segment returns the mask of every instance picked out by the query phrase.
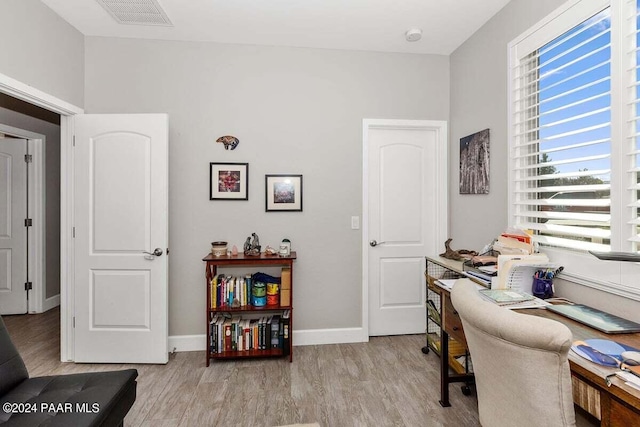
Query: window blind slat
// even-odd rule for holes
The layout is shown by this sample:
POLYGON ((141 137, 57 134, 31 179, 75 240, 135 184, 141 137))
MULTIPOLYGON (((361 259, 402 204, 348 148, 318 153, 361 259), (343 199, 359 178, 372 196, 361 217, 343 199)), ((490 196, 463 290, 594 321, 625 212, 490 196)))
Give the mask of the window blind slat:
POLYGON ((557 192, 564 191, 562 192, 591 191, 604 191, 610 189, 610 184, 593 184, 591 185, 575 185, 553 186, 540 186, 535 188, 527 189, 519 189, 514 191, 517 193, 527 193, 527 194, 543 192, 557 192))
POLYGON ((576 178, 588 176, 599 176, 606 175, 610 174, 611 170, 609 168, 604 170, 582 171, 577 171, 561 173, 553 174, 542 175, 532 176, 521 176, 517 177, 514 181, 518 182, 539 181, 548 179, 559 178, 576 178))
POLYGON ((611 216, 610 214, 606 214, 578 213, 580 214, 564 212, 544 211, 527 211, 523 212, 515 213, 516 216, 526 218, 557 219, 584 221, 588 221, 602 223, 609 223, 611 216))
POLYGON ((610 238, 611 234, 609 230, 605 230, 598 228, 587 228, 578 226, 564 225, 561 223, 552 223, 548 222, 546 223, 527 223, 521 224, 522 226, 532 230, 543 231, 550 234, 559 235, 568 235, 593 238, 604 239, 610 238))
POLYGON ((606 252, 610 251, 610 245, 598 243, 573 240, 556 237, 541 235, 535 235, 531 237, 534 242, 545 245, 576 250, 606 252))

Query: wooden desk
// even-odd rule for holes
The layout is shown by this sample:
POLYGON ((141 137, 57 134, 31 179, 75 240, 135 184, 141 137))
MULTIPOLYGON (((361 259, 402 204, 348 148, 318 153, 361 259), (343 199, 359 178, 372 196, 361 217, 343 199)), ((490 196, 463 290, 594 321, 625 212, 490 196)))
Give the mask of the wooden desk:
MULTIPOLYGON (((625 426, 640 425, 640 391, 626 385, 617 377, 611 379, 612 386, 607 387, 604 378, 616 369, 604 367, 588 361, 570 352, 569 357, 573 389, 573 402, 598 419, 602 426, 625 426)), ((473 374, 451 374, 449 367, 449 339, 452 338, 462 345, 466 346, 461 320, 451 303, 449 291, 436 283, 436 278, 427 273, 429 292, 435 292, 440 296, 441 306, 441 324, 440 345, 441 367, 441 406, 450 406, 449 397, 449 384, 453 382, 468 382, 473 379, 473 374)), ((640 333, 607 335, 580 323, 544 309, 525 309, 518 312, 557 320, 569 327, 575 341, 593 338, 604 338, 640 348, 640 333)), ((434 263, 440 267, 445 267, 455 273, 461 273, 461 263, 435 257, 429 257, 426 264, 434 263)))

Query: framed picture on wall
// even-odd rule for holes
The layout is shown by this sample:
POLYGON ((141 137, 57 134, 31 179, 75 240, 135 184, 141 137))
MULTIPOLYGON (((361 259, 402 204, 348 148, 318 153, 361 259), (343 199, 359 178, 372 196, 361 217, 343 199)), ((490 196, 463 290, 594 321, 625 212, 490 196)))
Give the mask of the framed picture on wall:
POLYGON ((265 175, 265 184, 266 212, 277 211, 303 211, 302 199, 303 195, 303 175, 298 175, 279 174, 281 175, 265 175))
POLYGON ((212 162, 210 165, 210 200, 248 200, 248 179, 249 167, 248 163, 216 163, 212 162))
POLYGON ((490 132, 488 128, 460 139, 460 171, 459 194, 489 194, 489 165, 490 153, 489 149, 490 143, 490 132))

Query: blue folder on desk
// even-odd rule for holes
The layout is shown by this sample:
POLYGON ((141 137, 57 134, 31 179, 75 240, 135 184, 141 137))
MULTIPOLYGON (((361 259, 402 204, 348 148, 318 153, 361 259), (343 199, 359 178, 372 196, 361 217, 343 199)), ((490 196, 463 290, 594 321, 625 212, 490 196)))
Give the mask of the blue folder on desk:
POLYGON ((638 351, 638 349, 624 344, 609 340, 601 339, 586 339, 588 340, 574 342, 571 348, 575 353, 584 358, 600 365, 612 367, 618 367, 623 360, 622 355, 623 351, 638 351))

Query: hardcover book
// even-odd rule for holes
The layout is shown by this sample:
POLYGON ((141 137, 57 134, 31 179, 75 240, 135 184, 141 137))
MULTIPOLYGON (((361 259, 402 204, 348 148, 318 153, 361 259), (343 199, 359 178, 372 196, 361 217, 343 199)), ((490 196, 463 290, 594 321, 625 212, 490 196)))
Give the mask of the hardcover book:
POLYGON ((505 304, 509 304, 532 300, 534 299, 533 295, 518 291, 507 289, 482 289, 478 291, 481 295, 487 299, 500 305, 505 304))

